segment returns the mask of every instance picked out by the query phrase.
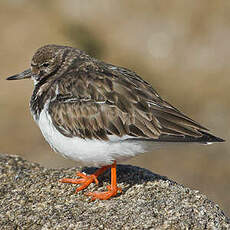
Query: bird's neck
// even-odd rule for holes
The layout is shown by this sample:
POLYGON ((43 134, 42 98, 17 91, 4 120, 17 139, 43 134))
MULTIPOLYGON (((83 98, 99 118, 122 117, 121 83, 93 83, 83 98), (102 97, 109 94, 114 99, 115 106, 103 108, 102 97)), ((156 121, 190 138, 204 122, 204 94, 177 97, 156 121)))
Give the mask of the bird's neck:
POLYGON ((30 101, 30 109, 33 116, 35 120, 38 120, 41 112, 50 101, 54 98, 55 98, 56 93, 55 92, 56 86, 55 82, 47 81, 38 81, 40 82, 36 82, 34 86, 34 90, 30 101))

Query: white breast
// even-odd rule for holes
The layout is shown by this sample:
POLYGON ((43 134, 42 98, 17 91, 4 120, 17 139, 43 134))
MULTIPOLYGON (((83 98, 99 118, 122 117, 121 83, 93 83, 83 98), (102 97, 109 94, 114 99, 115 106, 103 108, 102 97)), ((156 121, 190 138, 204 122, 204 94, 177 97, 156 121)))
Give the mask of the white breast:
POLYGON ((86 139, 82 139, 78 137, 67 137, 61 134, 55 127, 52 123, 52 121, 46 106, 41 113, 38 121, 37 122, 40 128, 42 133, 46 140, 54 150, 66 157, 81 163, 81 164, 89 166, 98 166, 112 164, 114 160, 120 161, 131 157, 136 155, 136 154, 144 152, 143 146, 133 141, 125 141, 125 139, 132 137, 126 136, 120 138, 112 135, 109 141, 103 141, 95 139, 91 140, 86 139))

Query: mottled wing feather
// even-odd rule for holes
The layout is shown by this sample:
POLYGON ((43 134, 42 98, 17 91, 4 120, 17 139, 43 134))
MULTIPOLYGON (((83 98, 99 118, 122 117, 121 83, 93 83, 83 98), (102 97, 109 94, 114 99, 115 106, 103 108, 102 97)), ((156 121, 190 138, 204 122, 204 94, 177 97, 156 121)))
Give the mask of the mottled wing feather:
POLYGON ((140 138, 159 140, 166 136, 171 136, 181 138, 186 137, 199 138, 203 135, 202 131, 206 129, 183 114, 178 110, 160 98, 160 97, 154 90, 151 85, 146 82, 133 72, 124 68, 109 65, 105 66, 105 64, 100 62, 98 66, 93 62, 73 71, 65 74, 65 79, 61 78, 55 82, 58 92, 56 99, 50 102, 49 110, 54 126, 64 135, 70 137, 77 136, 83 138, 108 140, 109 135, 115 135, 119 136, 128 135, 140 138))

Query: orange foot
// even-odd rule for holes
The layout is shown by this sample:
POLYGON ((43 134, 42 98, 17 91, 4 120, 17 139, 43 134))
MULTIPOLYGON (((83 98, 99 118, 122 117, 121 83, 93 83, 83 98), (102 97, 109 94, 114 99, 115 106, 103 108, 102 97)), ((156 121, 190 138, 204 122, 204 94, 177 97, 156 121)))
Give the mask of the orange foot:
POLYGON ((87 175, 83 173, 78 172, 76 175, 79 177, 81 177, 81 179, 76 179, 64 178, 59 181, 63 183, 79 184, 82 186, 80 186, 76 189, 76 193, 84 189, 90 185, 91 183, 96 182, 94 183, 98 184, 97 176, 93 174, 91 175, 87 175))
POLYGON ((84 195, 90 196, 92 197, 92 201, 96 199, 105 200, 106 200, 113 196, 117 196, 116 195, 118 191, 122 192, 121 188, 119 188, 116 186, 117 187, 113 187, 109 185, 107 187, 108 191, 104 192, 89 192, 84 195))
POLYGON ((80 184, 80 186, 76 189, 76 193, 84 189, 89 186, 92 182, 98 183, 97 177, 107 170, 109 168, 111 168, 111 186, 107 186, 108 191, 104 192, 92 192, 86 193, 86 195, 91 196, 93 201, 94 200, 97 199, 106 200, 113 196, 117 196, 116 195, 119 190, 121 193, 121 188, 119 188, 117 187, 116 176, 116 161, 113 161, 115 162, 111 165, 104 166, 97 170, 94 174, 91 175, 87 175, 83 173, 78 172, 77 175, 78 176, 82 178, 78 179, 73 179, 65 178, 61 180, 60 181, 60 182, 65 183, 80 184))

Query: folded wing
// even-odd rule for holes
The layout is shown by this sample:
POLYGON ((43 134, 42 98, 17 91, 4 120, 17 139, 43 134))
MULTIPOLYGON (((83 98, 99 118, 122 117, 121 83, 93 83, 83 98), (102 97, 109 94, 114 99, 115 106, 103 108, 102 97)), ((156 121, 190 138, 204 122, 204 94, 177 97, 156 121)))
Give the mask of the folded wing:
POLYGON ((102 69, 100 69, 103 63, 95 67, 95 63, 88 63, 88 68, 79 68, 78 72, 70 72, 61 82, 56 81, 58 92, 55 100, 49 103, 49 110, 54 126, 64 135, 70 137, 78 136, 82 138, 108 140, 111 135, 122 137, 145 139, 154 141, 171 142, 214 142, 223 140, 208 133, 206 129, 182 113, 174 107, 162 99, 160 97, 150 85, 133 72, 125 68, 108 65, 102 69))

